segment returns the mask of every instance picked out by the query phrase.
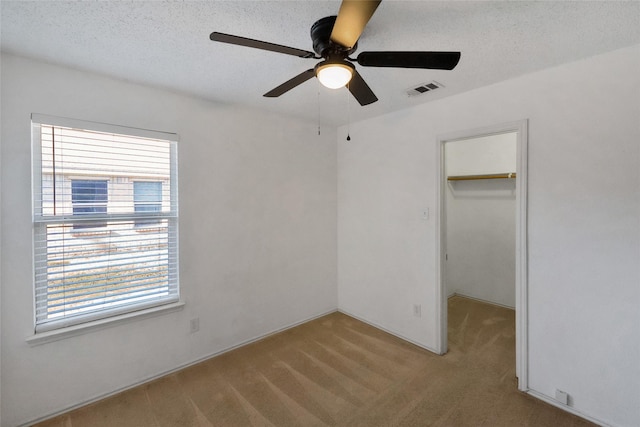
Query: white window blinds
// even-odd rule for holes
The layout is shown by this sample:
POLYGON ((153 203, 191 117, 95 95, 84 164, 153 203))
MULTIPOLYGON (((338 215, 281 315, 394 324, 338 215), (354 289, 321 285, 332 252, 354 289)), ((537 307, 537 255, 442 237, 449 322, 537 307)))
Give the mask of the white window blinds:
POLYGON ((35 309, 36 333, 169 303, 179 301, 177 232, 178 220, 176 154, 177 135, 33 114, 32 119, 34 194, 35 309))

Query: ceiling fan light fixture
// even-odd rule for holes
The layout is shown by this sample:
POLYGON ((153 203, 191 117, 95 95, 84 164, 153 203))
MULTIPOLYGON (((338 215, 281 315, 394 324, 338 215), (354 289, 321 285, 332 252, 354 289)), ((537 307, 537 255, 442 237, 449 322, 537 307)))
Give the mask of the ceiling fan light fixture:
POLYGON ((316 65, 315 70, 316 76, 322 85, 331 89, 337 89, 343 87, 348 84, 352 77, 355 70, 355 67, 349 62, 342 60, 327 60, 316 65))

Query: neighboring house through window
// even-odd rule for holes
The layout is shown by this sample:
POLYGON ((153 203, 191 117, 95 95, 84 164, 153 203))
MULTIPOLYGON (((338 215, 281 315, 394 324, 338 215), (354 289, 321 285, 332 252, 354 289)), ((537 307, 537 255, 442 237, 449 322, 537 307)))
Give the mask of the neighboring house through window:
POLYGON ((177 234, 178 220, 177 187, 177 135, 33 114, 32 118, 33 140, 35 291, 35 332, 42 332, 172 303, 179 302, 177 234))
MULTIPOLYGON (((72 203, 73 209, 73 215, 103 214, 107 214, 107 208, 108 194, 107 185, 108 181, 104 180, 71 180, 72 203)), ((85 228, 89 227, 87 224, 77 223, 73 225, 75 229, 85 228)), ((107 223, 94 223, 90 227, 105 227, 107 223)))
MULTIPOLYGON (((138 213, 153 213, 161 211, 162 201, 162 182, 158 181, 146 182, 148 181, 133 181, 134 201, 134 211, 138 213)), ((144 227, 158 223, 158 220, 152 220, 142 219, 140 220, 136 220, 135 227, 144 227)))

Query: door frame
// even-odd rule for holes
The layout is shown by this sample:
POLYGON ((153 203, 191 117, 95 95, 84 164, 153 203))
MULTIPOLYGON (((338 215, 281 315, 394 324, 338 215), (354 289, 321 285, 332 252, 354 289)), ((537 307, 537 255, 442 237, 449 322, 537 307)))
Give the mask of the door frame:
POLYGON ((436 305, 436 349, 439 354, 445 354, 447 350, 447 294, 444 281, 446 246, 445 188, 446 182, 444 159, 444 144, 452 141, 477 138, 512 132, 517 132, 516 169, 516 270, 515 290, 516 300, 516 375, 518 379, 518 389, 522 391, 528 391, 528 323, 527 216, 527 193, 528 119, 523 120, 445 134, 437 137, 436 152, 436 180, 437 184, 436 249, 436 298, 440 303, 436 305))

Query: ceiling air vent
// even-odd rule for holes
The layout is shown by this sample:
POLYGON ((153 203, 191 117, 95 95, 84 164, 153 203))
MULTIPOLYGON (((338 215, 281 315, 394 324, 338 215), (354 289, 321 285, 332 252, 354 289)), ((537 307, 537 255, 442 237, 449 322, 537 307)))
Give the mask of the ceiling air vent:
POLYGON ((419 95, 444 87, 442 84, 435 81, 430 82, 421 84, 411 88, 407 90, 408 96, 415 96, 419 95))

